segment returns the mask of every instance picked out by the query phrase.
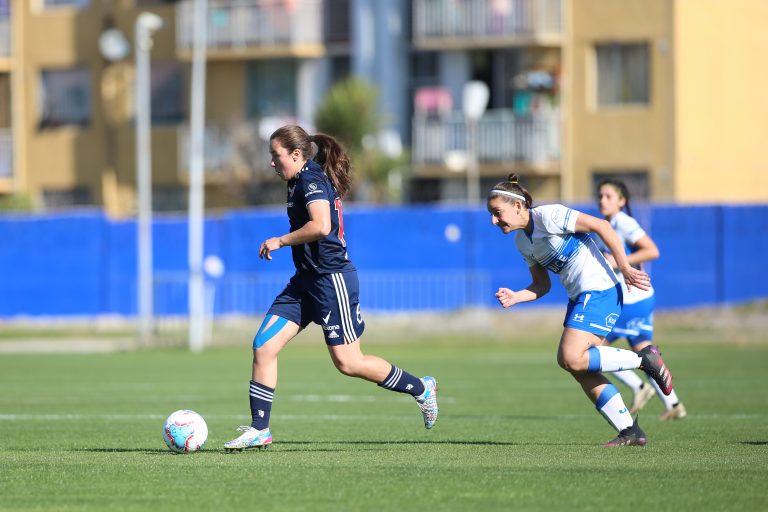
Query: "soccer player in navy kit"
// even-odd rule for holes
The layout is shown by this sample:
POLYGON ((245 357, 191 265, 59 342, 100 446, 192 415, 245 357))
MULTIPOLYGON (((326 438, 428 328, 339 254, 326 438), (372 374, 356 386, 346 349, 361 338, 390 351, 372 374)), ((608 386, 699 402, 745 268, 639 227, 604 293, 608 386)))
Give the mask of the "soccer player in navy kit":
MULTIPOLYGON (((630 264, 641 269, 643 263, 656 259, 660 256, 656 244, 631 215, 630 194, 625 184, 620 180, 610 179, 601 182, 597 187, 599 212, 609 221, 621 240, 630 264)), ((653 316, 655 305, 655 294, 652 287, 648 290, 633 289, 624 291, 624 306, 613 330, 605 339, 611 343, 620 338, 626 338, 633 351, 638 352, 650 345, 653 338, 653 316)), ((666 396, 651 378, 649 386, 632 370, 625 370, 620 372, 613 372, 616 377, 633 391, 633 404, 630 412, 640 411, 654 394, 658 395, 667 410, 658 418, 663 421, 681 419, 687 416, 687 411, 674 390, 666 396)), ((605 256, 610 265, 615 268, 615 259, 606 248, 605 256)))
POLYGON ((601 373, 640 367, 654 378, 667 395, 672 391, 672 378, 655 347, 650 346, 639 353, 605 346, 605 338, 620 315, 622 304, 622 289, 615 274, 588 233, 596 233, 613 253, 628 288, 649 289, 650 281, 647 274, 630 266, 623 252, 619 238, 606 221, 560 205, 549 205, 533 208, 531 194, 518 183, 518 176, 512 173, 507 181, 499 183, 490 191, 487 204, 493 223, 505 234, 517 231, 515 245, 529 266, 532 283, 522 290, 499 289, 496 296, 504 308, 537 299, 549 292, 551 284, 548 270, 558 274, 569 295, 569 300, 557 356, 558 364, 575 378, 599 411, 618 433, 617 437, 604 445, 608 447, 633 445, 642 447, 647 441, 645 434, 631 416, 618 391, 601 373))
POLYGON ((277 379, 277 357, 282 348, 307 325, 313 322, 321 325, 332 361, 341 373, 373 382, 384 388, 414 396, 423 416, 425 427, 430 430, 437 419, 436 380, 432 377, 418 378, 378 357, 362 353, 359 339, 365 329, 360 309, 357 273, 347 254, 341 199, 350 189, 350 163, 346 151, 333 137, 322 134, 310 136, 299 126, 288 125, 278 129, 270 137, 271 166, 287 184, 287 207, 290 226, 290 233, 264 240, 259 249, 260 257, 271 261, 273 252, 290 245, 296 271, 284 290, 276 297, 253 341, 253 364, 249 392, 252 424, 238 428, 243 433, 223 446, 229 451, 265 447, 272 443, 269 420, 277 379), (313 160, 313 144, 318 148, 313 160))

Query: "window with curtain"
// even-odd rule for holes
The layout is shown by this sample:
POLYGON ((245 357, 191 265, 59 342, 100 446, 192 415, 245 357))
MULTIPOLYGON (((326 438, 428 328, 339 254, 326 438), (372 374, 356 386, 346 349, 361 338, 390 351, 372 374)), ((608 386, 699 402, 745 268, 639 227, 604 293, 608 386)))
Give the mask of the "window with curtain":
POLYGON ((173 124, 183 122, 186 117, 186 107, 187 103, 184 86, 184 65, 174 61, 152 62, 150 71, 151 105, 152 124, 173 124))
POLYGON ((296 83, 297 77, 296 62, 288 60, 276 59, 250 62, 247 69, 246 88, 247 113, 250 118, 257 118, 270 116, 285 117, 295 117, 297 113, 297 90, 296 83))
POLYGON ((605 106, 629 104, 648 104, 650 100, 650 78, 649 45, 645 43, 625 44, 614 43, 596 45, 597 75, 597 106, 605 106))
POLYGON ((38 125, 42 128, 52 128, 69 125, 85 126, 90 122, 91 114, 91 82, 89 69, 84 67, 67 69, 53 70, 42 70, 39 103, 40 120, 38 125))

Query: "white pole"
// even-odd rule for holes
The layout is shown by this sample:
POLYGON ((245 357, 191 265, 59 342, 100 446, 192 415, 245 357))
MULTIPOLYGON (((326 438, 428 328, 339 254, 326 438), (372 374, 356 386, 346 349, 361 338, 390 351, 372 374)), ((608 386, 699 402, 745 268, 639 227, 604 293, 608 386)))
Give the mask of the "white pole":
POLYGON ((162 27, 162 19, 152 13, 142 12, 135 21, 135 54, 136 76, 135 90, 136 102, 136 144, 138 232, 137 236, 139 339, 141 344, 147 345, 151 340, 153 329, 153 305, 152 236, 151 225, 152 221, 151 158, 151 143, 150 66, 149 53, 152 46, 152 33, 162 27))
POLYGON ((205 333, 205 295, 203 271, 204 211, 204 150, 206 51, 207 41, 207 0, 193 0, 194 14, 193 18, 194 30, 190 119, 189 218, 188 217, 189 241, 188 251, 189 277, 188 293, 189 297, 189 346, 191 351, 198 352, 203 349, 205 333))

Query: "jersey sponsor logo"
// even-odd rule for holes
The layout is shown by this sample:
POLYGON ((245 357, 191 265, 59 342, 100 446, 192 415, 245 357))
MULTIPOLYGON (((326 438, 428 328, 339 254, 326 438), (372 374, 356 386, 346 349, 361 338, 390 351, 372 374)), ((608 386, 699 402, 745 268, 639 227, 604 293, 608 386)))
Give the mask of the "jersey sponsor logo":
POLYGON ((323 326, 323 330, 328 331, 335 331, 340 330, 340 326, 338 324, 336 325, 327 325, 323 326))
POLYGON ((314 194, 318 194, 324 192, 321 190, 317 189, 315 190, 311 190, 311 191, 306 193, 304 197, 308 197, 314 194))

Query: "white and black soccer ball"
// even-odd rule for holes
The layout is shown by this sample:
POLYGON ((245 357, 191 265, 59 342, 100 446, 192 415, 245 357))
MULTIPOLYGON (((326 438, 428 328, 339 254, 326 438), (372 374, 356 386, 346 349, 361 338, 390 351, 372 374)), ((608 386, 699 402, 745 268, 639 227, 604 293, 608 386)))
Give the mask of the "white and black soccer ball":
POLYGON ((190 453, 199 450, 204 444, 208 435, 208 428, 206 423, 202 416, 191 410, 179 410, 172 413, 165 422, 163 429, 163 438, 167 446, 173 451, 179 453, 190 453))

